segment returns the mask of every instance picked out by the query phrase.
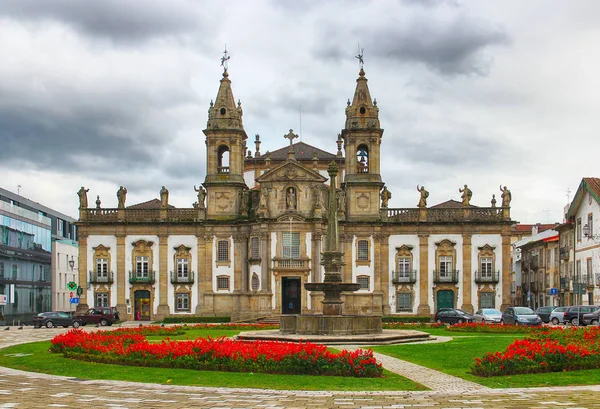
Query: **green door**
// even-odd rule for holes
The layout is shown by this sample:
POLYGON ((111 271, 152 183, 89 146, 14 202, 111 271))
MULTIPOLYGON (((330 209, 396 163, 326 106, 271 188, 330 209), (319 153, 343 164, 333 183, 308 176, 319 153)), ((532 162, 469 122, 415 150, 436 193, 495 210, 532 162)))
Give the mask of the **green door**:
POLYGON ((442 308, 454 308, 454 291, 450 290, 441 290, 437 292, 437 310, 440 310, 442 308))

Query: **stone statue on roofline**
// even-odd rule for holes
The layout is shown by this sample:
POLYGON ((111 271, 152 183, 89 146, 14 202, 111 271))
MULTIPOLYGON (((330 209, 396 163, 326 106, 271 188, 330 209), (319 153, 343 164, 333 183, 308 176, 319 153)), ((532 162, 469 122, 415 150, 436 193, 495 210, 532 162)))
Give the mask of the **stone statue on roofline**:
POLYGON ((168 208, 168 200, 169 192, 164 185, 161 189, 160 192, 161 204, 161 208, 164 208, 162 209, 168 208))
POLYGON ((389 199, 391 199, 392 195, 390 191, 388 190, 386 186, 384 186, 382 191, 381 192, 380 196, 381 200, 381 207, 383 208, 387 208, 389 199))
POLYGON ((122 186, 121 185, 119 189, 117 192, 118 204, 118 208, 120 209, 124 209, 126 200, 127 189, 122 186))
POLYGON ((419 208, 425 208, 427 205, 427 199, 429 195, 429 192, 424 188, 426 187, 422 186, 419 189, 419 185, 417 185, 417 191, 419 191, 421 195, 420 196, 419 202, 418 205, 419 208))
POLYGON ((82 209, 86 209, 88 208, 88 204, 87 193, 90 189, 86 189, 82 186, 77 193, 79 197, 79 201, 80 203, 79 208, 82 209))
POLYGON ((459 193, 462 193, 461 197, 463 206, 470 206, 470 201, 472 197, 472 193, 471 189, 468 188, 467 184, 465 184, 463 189, 459 188, 459 193))
POLYGON ((198 189, 194 184, 194 189, 197 193, 198 197, 197 206, 197 208, 201 209, 205 209, 205 204, 206 190, 201 186, 200 185, 198 189))
POLYGON ((502 187, 500 184, 500 190, 502 193, 501 197, 502 199, 502 207, 510 207, 510 203, 512 199, 512 196, 510 190, 508 190, 506 186, 502 187))

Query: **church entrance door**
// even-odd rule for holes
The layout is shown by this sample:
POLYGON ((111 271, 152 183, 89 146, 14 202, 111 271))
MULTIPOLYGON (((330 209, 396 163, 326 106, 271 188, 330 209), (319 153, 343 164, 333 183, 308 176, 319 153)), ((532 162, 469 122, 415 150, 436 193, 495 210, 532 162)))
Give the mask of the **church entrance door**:
POLYGON ((437 308, 438 312, 441 308, 454 308, 454 291, 450 290, 441 290, 437 292, 437 308))
POLYGON ((282 302, 282 314, 300 314, 302 310, 301 307, 301 277, 282 277, 282 292, 281 296, 282 302))
POLYGON ((134 320, 151 321, 151 300, 150 291, 146 290, 137 290, 134 294, 134 320))

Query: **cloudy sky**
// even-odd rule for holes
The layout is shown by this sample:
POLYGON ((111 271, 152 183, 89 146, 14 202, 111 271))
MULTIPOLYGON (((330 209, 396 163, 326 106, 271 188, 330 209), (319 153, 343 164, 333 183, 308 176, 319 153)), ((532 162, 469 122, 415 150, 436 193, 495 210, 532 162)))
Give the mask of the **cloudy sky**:
POLYGON ((337 134, 344 125, 346 101, 353 96, 358 71, 357 44, 364 48, 365 68, 372 96, 377 98, 383 129, 382 176, 393 196, 389 207, 416 207, 419 196, 415 185, 425 185, 430 194, 429 205, 461 197, 457 189, 467 183, 473 192, 472 205, 487 206, 501 183, 513 191, 512 217, 524 223, 561 221, 569 189, 571 199, 582 177, 600 176, 598 157, 600 150, 600 2, 539 0, 490 2, 450 0, 306 1, 268 0, 239 1, 3 0, 0 4, 0 186, 76 218, 79 186, 88 187, 91 206, 98 194, 104 207, 116 207, 118 185, 128 187, 128 205, 158 197, 162 184, 170 190, 170 203, 189 208, 196 197, 193 186, 205 181, 205 154, 204 133, 210 99, 215 99, 222 71, 220 60, 226 43, 231 56, 229 71, 235 98, 242 101, 245 128, 251 140, 260 133, 263 152, 285 146, 283 136, 291 128, 299 131, 301 110, 303 141, 335 154, 337 134))

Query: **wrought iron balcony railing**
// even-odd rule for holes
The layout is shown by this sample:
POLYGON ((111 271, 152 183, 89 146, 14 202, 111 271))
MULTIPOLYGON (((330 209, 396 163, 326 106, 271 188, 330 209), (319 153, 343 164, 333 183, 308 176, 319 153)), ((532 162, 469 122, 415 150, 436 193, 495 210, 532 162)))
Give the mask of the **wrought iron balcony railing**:
POLYGON ((113 284, 114 282, 114 275, 112 271, 111 272, 107 272, 89 271, 89 282, 92 284, 113 284))
POLYGON ((490 283, 497 284, 499 281, 500 273, 499 271, 493 272, 495 271, 483 272, 479 271, 475 271, 474 275, 474 279, 476 283, 481 284, 490 283))
POLYGON ((395 284, 412 284, 416 283, 416 278, 417 274, 416 270, 411 270, 413 271, 392 271, 392 282, 395 284))
POLYGON ((443 272, 439 271, 433 271, 434 275, 433 280, 434 278, 434 283, 438 284, 445 283, 453 283, 455 284, 459 282, 458 275, 459 277, 459 273, 458 269, 453 271, 447 271, 443 272))
POLYGON ((145 272, 131 272, 130 270, 129 275, 129 280, 130 284, 154 284, 155 282, 155 274, 153 271, 145 272))
POLYGON ((192 272, 183 273, 171 271, 170 274, 170 280, 172 284, 193 284, 194 282, 194 274, 193 270, 192 272))

